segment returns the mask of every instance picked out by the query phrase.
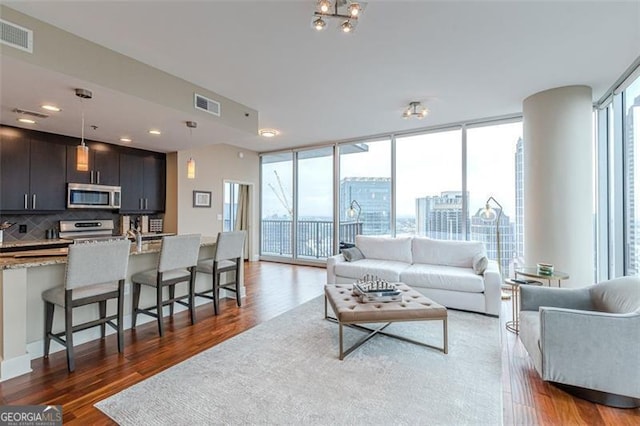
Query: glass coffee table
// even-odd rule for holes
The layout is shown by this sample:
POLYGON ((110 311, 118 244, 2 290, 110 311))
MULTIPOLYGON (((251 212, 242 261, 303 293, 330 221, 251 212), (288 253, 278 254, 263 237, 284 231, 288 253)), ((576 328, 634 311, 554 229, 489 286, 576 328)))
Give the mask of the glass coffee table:
POLYGON ((536 280, 546 280, 549 286, 551 286, 552 281, 557 281, 558 287, 561 287, 561 281, 564 280, 569 279, 569 274, 564 272, 559 271, 555 271, 551 274, 543 274, 539 273, 537 267, 522 267, 514 269, 516 279, 524 277, 525 278, 532 278, 536 280))

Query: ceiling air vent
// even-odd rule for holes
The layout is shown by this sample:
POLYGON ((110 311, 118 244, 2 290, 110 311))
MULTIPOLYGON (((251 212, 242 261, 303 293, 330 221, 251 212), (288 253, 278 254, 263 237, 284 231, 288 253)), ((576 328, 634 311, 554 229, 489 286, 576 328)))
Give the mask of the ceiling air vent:
POLYGON ((0 42, 18 49, 32 53, 33 53, 33 31, 22 27, 4 20, 0 19, 0 42))
POLYGON ((47 118, 50 116, 48 115, 37 112, 15 108, 11 111, 18 114, 31 116, 39 118, 47 118))
POLYGON ((194 92, 194 106, 196 109, 204 111, 219 117, 220 115, 220 103, 216 101, 207 98, 194 92))

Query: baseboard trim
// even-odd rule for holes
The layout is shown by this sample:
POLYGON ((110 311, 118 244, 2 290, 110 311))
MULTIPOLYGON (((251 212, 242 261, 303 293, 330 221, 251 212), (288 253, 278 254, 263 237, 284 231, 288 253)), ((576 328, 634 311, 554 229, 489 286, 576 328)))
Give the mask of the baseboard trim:
POLYGON ((6 360, 0 361, 0 382, 28 373, 32 371, 31 366, 31 358, 29 353, 6 360))

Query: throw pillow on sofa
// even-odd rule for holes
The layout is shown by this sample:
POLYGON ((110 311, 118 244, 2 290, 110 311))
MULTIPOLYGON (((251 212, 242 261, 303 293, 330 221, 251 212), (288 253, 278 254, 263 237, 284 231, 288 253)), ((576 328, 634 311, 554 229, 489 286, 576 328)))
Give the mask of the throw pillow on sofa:
POLYGON ((347 262, 351 262, 359 260, 366 258, 365 257, 359 248, 355 247, 351 247, 353 248, 343 249, 342 252, 343 256, 347 262))
POLYGON ((484 253, 479 253, 474 256, 473 260, 473 264, 472 266, 475 273, 479 275, 482 275, 485 271, 488 265, 488 259, 484 253))

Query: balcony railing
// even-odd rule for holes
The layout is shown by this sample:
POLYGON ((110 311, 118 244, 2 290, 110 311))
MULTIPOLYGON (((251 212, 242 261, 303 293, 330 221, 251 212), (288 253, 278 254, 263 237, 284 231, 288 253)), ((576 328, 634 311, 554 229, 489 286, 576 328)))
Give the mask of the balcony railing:
MULTIPOLYGON (((333 255, 333 221, 301 220, 297 222, 297 257, 317 258, 326 258, 333 255)), ((292 241, 292 220, 262 220, 261 254, 268 255, 293 256, 292 241)), ((362 232, 362 222, 341 222, 339 226, 341 242, 351 243, 355 241, 355 236, 362 232)))

